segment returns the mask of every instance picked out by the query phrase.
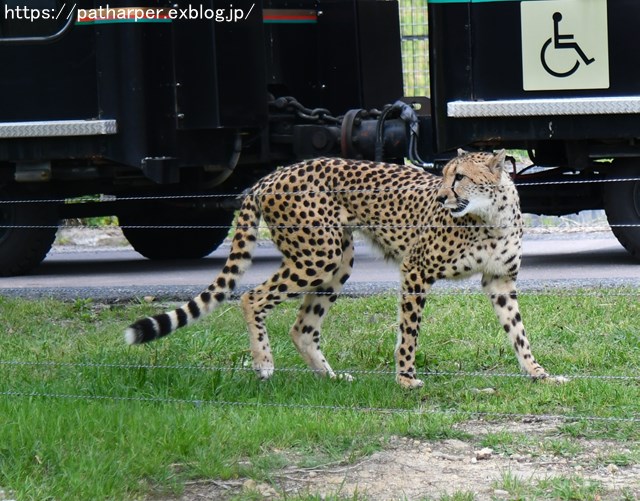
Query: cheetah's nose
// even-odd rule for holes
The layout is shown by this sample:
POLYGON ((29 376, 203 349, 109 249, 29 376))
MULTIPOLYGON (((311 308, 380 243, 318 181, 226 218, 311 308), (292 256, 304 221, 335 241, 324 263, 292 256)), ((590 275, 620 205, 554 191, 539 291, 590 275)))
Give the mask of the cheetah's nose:
POLYGON ((445 195, 441 195, 436 197, 436 201, 442 204, 444 204, 446 202, 447 198, 447 196, 445 195))

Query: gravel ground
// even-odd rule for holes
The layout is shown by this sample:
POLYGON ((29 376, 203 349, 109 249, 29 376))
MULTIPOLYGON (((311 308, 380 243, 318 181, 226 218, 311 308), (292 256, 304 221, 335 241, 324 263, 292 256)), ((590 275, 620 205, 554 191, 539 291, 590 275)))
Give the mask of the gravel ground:
MULTIPOLYGON (((63 300, 72 300, 89 297, 98 302, 114 303, 131 301, 148 294, 150 287, 131 285, 120 287, 48 287, 26 288, 2 288, 2 295, 26 298, 54 297, 63 300)), ((92 252, 104 250, 131 249, 118 227, 89 228, 85 227, 68 227, 60 230, 51 253, 78 252, 92 252)), ((520 279, 517 284, 521 292, 555 291, 570 289, 591 288, 595 285, 592 279, 535 280, 520 279)), ((532 240, 556 239, 597 239, 609 234, 601 231, 580 231, 578 236, 574 227, 564 230, 551 232, 546 229, 537 229, 536 232, 527 234, 524 238, 532 240)), ((154 297, 160 301, 182 301, 202 291, 200 286, 167 285, 154 286, 154 297)), ((394 291, 398 290, 398 281, 384 282, 356 283, 348 282, 343 292, 345 296, 354 296, 394 291)), ((433 291, 456 291, 465 290, 478 291, 476 277, 470 279, 457 281, 442 281, 435 284, 433 291)), ((615 287, 637 287, 637 278, 598 279, 598 287, 606 288, 615 287)), ((251 283, 242 283, 237 290, 238 294, 256 285, 251 283)), ((267 246, 273 245, 266 240, 259 244, 267 246)))
POLYGON ((421 441, 402 437, 392 437, 382 450, 354 463, 340 463, 308 468, 289 466, 272 474, 273 483, 263 483, 248 479, 189 483, 181 497, 162 500, 173 501, 243 499, 285 499, 293 495, 315 495, 321 499, 332 496, 348 499, 366 499, 372 501, 405 501, 437 499, 463 493, 471 494, 476 501, 527 499, 590 499, 604 501, 640 499, 640 464, 617 465, 610 458, 637 445, 604 440, 572 440, 572 453, 553 453, 543 445, 559 435, 557 421, 490 423, 476 421, 459 425, 458 429, 472 435, 468 440, 421 441), (526 435, 528 447, 524 448, 494 450, 481 446, 481 440, 488 435, 506 432, 526 435), (572 497, 569 492, 559 493, 550 486, 554 479, 564 479, 575 489, 589 485, 596 486, 591 494, 572 497))

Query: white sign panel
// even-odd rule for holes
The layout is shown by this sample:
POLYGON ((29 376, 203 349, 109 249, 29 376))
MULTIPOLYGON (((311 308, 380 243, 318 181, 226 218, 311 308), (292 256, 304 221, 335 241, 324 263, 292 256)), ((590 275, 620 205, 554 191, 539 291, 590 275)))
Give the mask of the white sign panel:
POLYGON ((523 75, 524 90, 596 89, 609 88, 608 34, 607 25, 607 0, 538 0, 521 2, 521 20, 523 75))

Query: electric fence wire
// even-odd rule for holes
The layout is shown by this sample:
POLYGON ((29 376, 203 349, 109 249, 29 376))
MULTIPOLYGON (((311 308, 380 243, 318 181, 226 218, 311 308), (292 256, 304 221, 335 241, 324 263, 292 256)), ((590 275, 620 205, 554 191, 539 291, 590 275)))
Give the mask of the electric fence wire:
MULTIPOLYGON (((43 391, 25 391, 12 389, 0 391, 0 396, 11 398, 72 400, 151 403, 169 405, 181 405, 246 408, 295 409, 305 411, 374 413, 392 415, 440 415, 481 419, 500 419, 571 422, 578 421, 624 423, 640 423, 640 415, 622 416, 597 416, 585 414, 545 414, 427 408, 423 404, 416 407, 392 407, 284 402, 244 401, 235 401, 201 398, 183 398, 73 393, 62 393, 43 391)), ((163 370, 215 372, 254 372, 253 368, 242 366, 212 366, 181 364, 125 364, 119 363, 0 360, 0 367, 41 367, 46 368, 148 370, 163 370)), ((423 371, 416 374, 421 377, 428 378, 440 377, 449 378, 529 378, 526 374, 476 371, 423 371)), ((569 380, 599 380, 620 382, 624 384, 632 384, 640 382, 640 375, 575 374, 569 376, 569 380)), ((352 375, 356 376, 356 382, 361 377, 394 375, 396 371, 386 370, 368 370, 354 369, 337 372, 337 377, 350 380, 352 375)), ((285 367, 274 370, 278 373, 316 374, 310 368, 285 367)))
MULTIPOLYGON (((528 414, 455 410, 441 410, 427 409, 421 406, 417 408, 396 408, 286 403, 256 402, 108 395, 64 394, 33 391, 0 390, 0 397, 45 398, 108 401, 133 401, 150 403, 204 405, 232 407, 252 407, 289 408, 320 411, 371 412, 390 414, 442 414, 461 415, 478 418, 490 418, 575 421, 584 420, 598 422, 640 422, 640 416, 622 417, 610 417, 563 414, 528 414)), ((247 367, 229 367, 223 366, 126 364, 91 362, 71 362, 0 360, 0 366, 11 367, 39 366, 53 368, 61 367, 74 368, 104 368, 138 370, 184 370, 218 372, 254 371, 247 367)), ((75 203, 97 203, 115 201, 142 201, 181 200, 215 198, 239 198, 241 194, 198 194, 114 197, 107 197, 96 200, 79 201, 75 203)), ((474 378, 527 378, 525 374, 470 371, 429 371, 417 373, 422 377, 474 378)), ((263 192, 258 195, 298 196, 325 193, 357 194, 390 193, 397 191, 415 191, 414 188, 384 188, 372 190, 343 190, 323 191, 313 190, 293 192, 263 192)), ((640 181, 640 177, 607 179, 570 180, 520 183, 517 186, 538 186, 640 181)), ((640 381, 640 375, 571 374, 568 379, 618 381, 635 383, 640 381)), ((150 229, 212 229, 231 228, 235 225, 130 225, 123 228, 150 229)), ((446 228, 448 226, 422 225, 352 225, 352 229, 397 228, 408 229, 423 229, 446 228)), ((71 203, 69 198, 48 199, 0 200, 0 204, 45 203, 71 203)), ((275 226, 261 225, 257 229, 337 228, 335 225, 279 225, 275 226)), ((362 376, 393 375, 396 371, 382 370, 363 370, 356 369, 340 372, 362 376)), ((29 229, 79 227, 79 225, 0 225, 0 228, 12 228, 29 229)), ((607 226, 579 226, 582 231, 606 230, 610 227, 638 227, 640 224, 612 224, 607 226)), ((610 296, 613 294, 594 291, 569 291, 568 295, 581 296, 610 296)), ((289 368, 278 368, 275 372, 304 373, 313 371, 307 368, 289 368)), ((567 295, 567 291, 543 291, 529 292, 533 295, 567 295)), ((347 293, 291 291, 290 295, 321 294, 341 295, 347 293)), ((614 291, 617 296, 639 296, 640 291, 614 291)), ((391 291, 403 295, 420 295, 447 294, 452 292, 404 293, 396 291, 391 291)), ((474 291, 456 291, 457 294, 481 294, 474 291)), ((466 226, 451 226, 450 228, 463 228, 466 226)), ((487 228, 508 228, 504 227, 487 226, 487 228)), ((535 227, 520 226, 525 229, 535 227)), ((527 293, 520 292, 520 297, 527 293)))
POLYGON ((306 411, 316 411, 362 413, 373 413, 393 415, 443 415, 452 417, 463 416, 479 419, 498 419, 577 422, 581 421, 598 422, 627 423, 640 423, 640 414, 627 417, 611 416, 599 416, 576 414, 540 414, 512 413, 492 411, 477 411, 458 409, 431 409, 421 405, 417 407, 410 408, 380 407, 357 405, 335 405, 327 404, 238 401, 160 397, 87 394, 53 393, 34 391, 0 391, 0 396, 32 399, 37 398, 100 401, 149 403, 173 405, 185 404, 200 407, 207 405, 219 407, 242 407, 280 409, 294 409, 306 411))
MULTIPOLYGON (((173 194, 130 196, 113 196, 109 195, 96 198, 84 199, 65 198, 31 199, 0 199, 0 204, 34 204, 41 203, 45 204, 60 203, 102 203, 128 201, 149 201, 228 198, 242 198, 245 193, 195 193, 191 194, 173 194)), ((262 191, 256 196, 306 196, 322 194, 391 194, 399 192, 421 192, 438 190, 439 186, 429 186, 419 189, 412 187, 390 187, 369 189, 308 190, 290 191, 262 191)), ((515 187, 524 187, 581 184, 618 183, 640 181, 640 177, 629 177, 627 178, 610 178, 563 180, 526 182, 517 183, 515 187)), ((494 186, 489 184, 485 186, 494 186)))
MULTIPOLYGON (((79 368, 97 368, 135 370, 143 369, 154 370, 165 370, 215 372, 255 372, 254 368, 243 366, 215 366, 180 364, 134 364, 90 362, 65 362, 43 361, 7 360, 0 359, 0 366, 15 367, 79 368)), ((510 373, 486 371, 460 371, 432 370, 434 371, 419 371, 415 374, 421 377, 470 378, 511 378, 530 379, 529 375, 522 373, 510 373)), ((633 381, 640 382, 640 373, 635 375, 580 374, 569 374, 564 376, 571 380, 594 380, 633 381)), ((394 370, 345 369, 336 372, 342 374, 364 376, 387 376, 397 374, 394 370)), ((277 373, 316 374, 315 370, 305 367, 282 367, 273 369, 277 373)))
MULTIPOLYGON (((312 224, 308 225, 259 225, 254 228, 260 230, 269 230, 273 229, 286 230, 309 229, 338 229, 347 228, 353 230, 398 229, 408 230, 413 229, 421 230, 434 229, 458 229, 471 228, 502 229, 519 228, 516 226, 477 225, 473 226, 455 225, 415 225, 395 224, 373 225, 335 225, 312 224)), ((164 229, 168 230, 175 229, 218 229, 247 228, 242 226, 230 225, 181 225, 172 224, 168 225, 120 225, 116 227, 127 229, 164 229)), ((64 224, 60 225, 0 225, 0 229, 40 229, 93 228, 93 226, 85 225, 75 225, 64 224)), ((586 232, 606 231, 610 228, 633 228, 640 227, 640 223, 619 224, 613 223, 608 225, 592 226, 580 226, 582 230, 586 232)), ((539 228, 536 226, 525 226, 520 228, 527 229, 539 228)))

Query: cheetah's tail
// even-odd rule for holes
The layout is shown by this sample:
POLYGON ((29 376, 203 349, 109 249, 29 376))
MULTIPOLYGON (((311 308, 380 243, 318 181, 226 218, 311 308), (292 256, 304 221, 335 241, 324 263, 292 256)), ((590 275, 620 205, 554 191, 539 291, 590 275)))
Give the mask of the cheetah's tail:
POLYGON ((125 331, 125 341, 129 344, 142 344, 163 337, 186 325, 190 324, 212 312, 227 298, 234 289, 238 280, 250 266, 252 261, 252 253, 256 245, 260 215, 260 210, 251 193, 244 200, 238 216, 238 220, 230 252, 224 267, 221 272, 206 290, 182 306, 172 311, 141 319, 130 325, 125 331))

